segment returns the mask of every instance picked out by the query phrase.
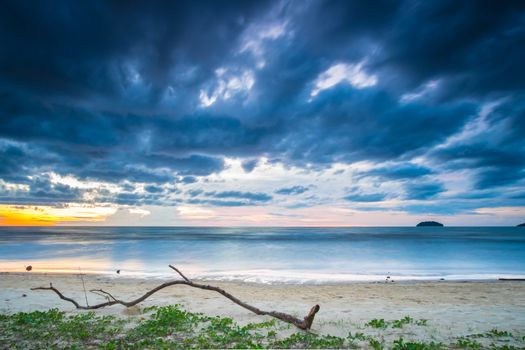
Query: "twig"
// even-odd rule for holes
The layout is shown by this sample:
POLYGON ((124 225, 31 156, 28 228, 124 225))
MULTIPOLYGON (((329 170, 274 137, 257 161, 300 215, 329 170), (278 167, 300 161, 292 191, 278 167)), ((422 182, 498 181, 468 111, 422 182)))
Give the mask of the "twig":
POLYGON ((66 297, 57 289, 50 284, 50 287, 43 287, 31 288, 31 290, 50 290, 56 293, 60 299, 71 302, 77 309, 90 310, 118 304, 128 307, 133 306, 143 301, 160 290, 173 285, 185 285, 196 288, 214 291, 222 295, 238 305, 258 315, 265 315, 273 317, 294 325, 299 328, 305 330, 310 329, 316 315, 320 308, 318 304, 311 308, 307 316, 302 319, 297 318, 287 313, 275 311, 265 311, 244 302, 222 289, 218 287, 205 284, 196 283, 187 278, 183 273, 173 266, 168 266, 178 273, 184 280, 177 280, 166 282, 152 289, 137 299, 130 301, 123 301, 116 298, 111 294, 101 289, 97 289, 91 290, 91 292, 104 294, 108 298, 107 302, 89 306, 82 306, 72 298, 66 297))
POLYGON ((177 272, 185 281, 190 282, 191 282, 182 272, 175 267, 171 265, 169 265, 169 267, 177 272))
POLYGON ((87 294, 84 281, 82 273, 80 267, 79 268, 79 276, 82 282, 84 293, 86 304, 88 307, 89 305, 87 295, 87 294))
POLYGON ((98 291, 99 290, 91 290, 89 291, 95 294, 104 298, 109 301, 111 300, 109 296, 107 294, 103 294, 98 291))
POLYGON ((111 300, 117 301, 117 300, 113 295, 108 292, 105 291, 101 289, 92 289, 94 290, 90 290, 90 292, 100 295, 101 295, 108 299, 108 300, 113 299, 111 300))

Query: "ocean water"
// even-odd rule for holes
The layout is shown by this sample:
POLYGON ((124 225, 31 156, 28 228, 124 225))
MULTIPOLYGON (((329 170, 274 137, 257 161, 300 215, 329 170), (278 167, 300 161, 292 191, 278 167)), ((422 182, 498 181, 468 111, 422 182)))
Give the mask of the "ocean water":
POLYGON ((63 272, 102 273, 117 277, 116 270, 121 270, 121 276, 136 276, 156 278, 174 277, 174 273, 167 264, 175 265, 192 278, 270 283, 340 283, 356 281, 384 281, 387 275, 396 280, 433 280, 443 278, 450 280, 513 278, 525 278, 525 228, 503 227, 366 227, 340 228, 226 228, 178 227, 0 227, 0 271, 24 271, 26 265, 32 265, 35 272, 63 272))

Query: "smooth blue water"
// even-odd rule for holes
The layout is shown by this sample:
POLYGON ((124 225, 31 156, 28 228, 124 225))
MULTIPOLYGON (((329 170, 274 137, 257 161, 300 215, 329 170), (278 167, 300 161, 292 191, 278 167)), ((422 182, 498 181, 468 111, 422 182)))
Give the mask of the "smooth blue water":
POLYGON ((176 265, 192 277, 225 280, 237 280, 268 283, 279 282, 292 283, 345 282, 359 280, 384 280, 387 275, 395 279, 492 279, 500 277, 525 278, 525 228, 501 227, 369 227, 347 228, 219 228, 185 227, 25 227, 21 228, 3 227, 0 231, 0 271, 23 271, 26 265, 33 265, 34 271, 81 272, 95 272, 116 275, 114 270, 121 269, 123 275, 160 277, 173 276, 168 264, 176 265))

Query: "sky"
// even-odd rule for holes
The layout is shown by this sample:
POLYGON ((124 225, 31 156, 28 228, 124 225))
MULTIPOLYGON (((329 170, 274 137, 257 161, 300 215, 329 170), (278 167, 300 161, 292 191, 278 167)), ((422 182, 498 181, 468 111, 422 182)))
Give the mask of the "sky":
POLYGON ((323 226, 413 225, 422 220, 436 220, 448 225, 515 225, 525 220, 525 1, 311 1, 37 1, 4 1, 0 18, 0 225, 106 225, 323 226))

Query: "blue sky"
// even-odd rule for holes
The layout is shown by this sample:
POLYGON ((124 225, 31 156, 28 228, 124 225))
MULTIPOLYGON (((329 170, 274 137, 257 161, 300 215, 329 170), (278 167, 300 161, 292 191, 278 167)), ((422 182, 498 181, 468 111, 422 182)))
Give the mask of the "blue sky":
POLYGON ((43 224, 173 225, 411 225, 422 219, 436 219, 452 225, 510 225, 525 221, 525 4, 521 1, 490 2, 480 1, 208 1, 125 2, 99 1, 79 2, 7 1, 0 15, 0 224, 17 224, 30 217, 43 224))

